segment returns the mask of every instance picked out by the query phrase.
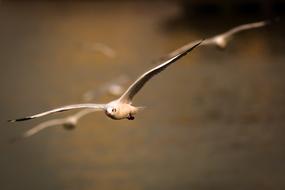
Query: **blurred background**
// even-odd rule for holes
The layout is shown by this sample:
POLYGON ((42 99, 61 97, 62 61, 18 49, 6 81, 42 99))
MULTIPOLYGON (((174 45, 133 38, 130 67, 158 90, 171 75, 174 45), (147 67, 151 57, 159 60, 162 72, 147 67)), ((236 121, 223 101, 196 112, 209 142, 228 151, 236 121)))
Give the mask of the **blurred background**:
MULTIPOLYGON (((52 190, 127 190, 163 190, 182 189, 205 190, 210 189, 229 190, 252 190, 285 189, 285 105, 285 35, 284 22, 285 0, 223 1, 219 0, 135 1, 16 1, 2 0, 0 4, 0 82, 1 86, 0 177, 0 190, 30 189, 52 190), (49 119, 69 115, 64 113, 21 123, 7 123, 6 120, 20 117, 68 104, 83 102, 81 98, 84 93, 123 74, 133 80, 144 71, 153 66, 154 60, 189 42, 218 34, 238 25, 276 17, 280 17, 280 21, 267 27, 248 31, 238 34, 224 51, 211 47, 199 47, 148 83, 136 97, 134 104, 148 107, 138 115, 134 121, 116 121, 109 119, 102 113, 94 113, 81 119, 76 129, 68 132, 61 127, 52 127, 30 138, 10 145, 9 140, 41 122, 49 119), (114 50, 112 56, 96 50, 94 44, 104 44, 114 50)), ((107 95, 96 98, 94 102, 105 102, 111 100, 113 96, 107 95)))

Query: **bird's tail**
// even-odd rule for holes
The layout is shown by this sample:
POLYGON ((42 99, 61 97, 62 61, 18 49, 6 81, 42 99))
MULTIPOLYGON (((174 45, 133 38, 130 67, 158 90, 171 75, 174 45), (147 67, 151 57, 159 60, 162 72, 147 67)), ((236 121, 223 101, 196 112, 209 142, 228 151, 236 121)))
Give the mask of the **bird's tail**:
POLYGON ((136 107, 138 111, 141 111, 147 108, 144 106, 138 106, 140 107, 136 107))

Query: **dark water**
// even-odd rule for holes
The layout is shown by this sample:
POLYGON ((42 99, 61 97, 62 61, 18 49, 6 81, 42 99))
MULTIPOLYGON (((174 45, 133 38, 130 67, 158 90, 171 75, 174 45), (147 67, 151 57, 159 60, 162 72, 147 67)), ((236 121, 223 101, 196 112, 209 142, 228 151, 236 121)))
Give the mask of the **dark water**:
MULTIPOLYGON (((235 19, 213 18, 193 18, 189 23, 179 22, 179 7, 172 4, 158 3, 62 3, 58 4, 54 3, 11 3, 2 5, 0 9, 0 53, 1 99, 0 166, 0 190, 28 189, 55 190, 59 189, 78 190, 98 189, 102 190, 183 189, 226 189, 285 189, 285 138, 285 80, 284 30, 281 23, 267 28, 249 31, 237 36, 225 51, 220 51, 214 48, 199 48, 147 84, 135 100, 135 104, 147 106, 146 110, 138 114, 134 121, 115 121, 108 119, 101 113, 92 114, 82 119, 75 130, 65 131, 60 127, 50 128, 33 137, 14 144, 8 144, 9 139, 20 134, 37 123, 56 116, 15 124, 5 123, 7 119, 23 116, 67 104, 81 102, 80 98, 83 93, 124 73, 134 79, 152 65, 153 60, 191 41, 222 32, 233 26, 254 20, 239 17, 235 19), (101 53, 82 48, 82 43, 104 43, 116 50, 117 57, 111 58, 101 53)), ((97 102, 108 101, 112 97, 105 97, 97 102)))

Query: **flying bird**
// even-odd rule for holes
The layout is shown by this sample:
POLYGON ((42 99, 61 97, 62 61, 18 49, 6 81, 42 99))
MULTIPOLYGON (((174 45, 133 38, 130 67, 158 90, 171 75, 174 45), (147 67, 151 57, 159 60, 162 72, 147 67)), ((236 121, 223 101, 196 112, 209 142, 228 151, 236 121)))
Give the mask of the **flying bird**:
MULTIPOLYGON (((63 118, 53 119, 43 122, 39 124, 28 130, 18 137, 14 138, 12 138, 10 142, 14 143, 15 142, 21 139, 27 138, 39 133, 43 130, 47 128, 59 126, 62 126, 64 129, 69 130, 75 129, 77 125, 79 120, 84 116, 91 113, 97 111, 93 109, 83 109, 72 115, 63 118)), ((106 93, 116 96, 123 94, 125 88, 122 86, 129 81, 129 78, 125 75, 120 75, 120 76, 106 83, 99 87, 99 89, 95 90, 91 90, 86 93, 83 95, 83 99, 87 101, 93 100, 97 97, 102 95, 106 93)))
MULTIPOLYGON (((52 119, 41 123, 33 127, 25 132, 21 135, 17 137, 10 140, 11 144, 21 139, 27 138, 39 133, 43 130, 47 128, 53 127, 60 126, 67 130, 71 130, 75 128, 77 126, 79 119, 88 114, 97 111, 93 109, 83 109, 72 115, 65 117, 56 119, 52 119)), ((122 86, 129 81, 129 78, 125 75, 120 75, 120 76, 110 81, 105 83, 96 90, 91 90, 86 93, 83 95, 83 99, 87 101, 93 100, 97 97, 99 96, 99 97, 106 93, 110 94, 114 96, 118 96, 124 93, 124 89, 126 89, 122 86)))
POLYGON ((115 96, 119 96, 123 94, 125 90, 125 88, 124 86, 131 80, 125 75, 120 75, 120 76, 110 81, 105 83, 95 90, 91 90, 87 92, 83 95, 83 99, 86 101, 90 101, 103 95, 104 94, 109 94, 115 96))
POLYGON ((214 45, 218 47, 219 48, 223 49, 227 46, 228 42, 232 39, 234 35, 240 32, 252 29, 263 27, 269 24, 271 22, 267 21, 259 21, 261 22, 257 22, 240 25, 229 30, 221 34, 215 36, 211 38, 206 39, 203 44, 204 45, 214 45))
POLYGON ((75 128, 79 120, 84 116, 91 113, 96 111, 97 110, 89 109, 84 109, 72 115, 68 116, 64 118, 56 119, 49 120, 41 123, 37 125, 23 133, 20 137, 14 139, 13 138, 11 142, 15 142, 15 141, 23 138, 27 138, 32 136, 36 134, 45 129, 50 128, 48 127, 62 126, 67 130, 71 130, 75 128))
MULTIPOLYGON (((205 39, 201 45, 202 46, 215 46, 219 48, 220 49, 225 49, 230 40, 234 37, 233 36, 240 32, 251 29, 258 28, 265 26, 271 23, 271 21, 259 21, 261 22, 257 22, 240 25, 229 30, 225 32, 206 39, 205 39)), ((178 54, 188 49, 198 42, 197 41, 193 41, 177 49, 165 56, 160 59, 161 60, 165 60, 178 54)))
POLYGON ((136 113, 144 107, 136 107, 132 105, 132 101, 134 97, 141 89, 145 84, 148 81, 154 76, 158 74, 169 66, 176 61, 187 54, 202 43, 202 41, 200 41, 182 52, 165 61, 159 65, 153 68, 146 72, 142 75, 132 84, 128 88, 121 97, 106 104, 92 104, 94 103, 86 104, 78 104, 65 106, 50 110, 45 112, 30 116, 18 119, 13 120, 9 120, 9 122, 14 122, 28 120, 44 116, 58 112, 61 112, 75 109, 90 108, 97 111, 104 111, 107 116, 115 120, 126 119, 133 120, 136 113))
POLYGON ((84 42, 86 43, 80 43, 80 46, 84 49, 91 51, 97 52, 101 52, 103 54, 108 57, 113 58, 116 56, 116 51, 107 45, 103 43, 95 42, 97 43, 88 43, 84 42))

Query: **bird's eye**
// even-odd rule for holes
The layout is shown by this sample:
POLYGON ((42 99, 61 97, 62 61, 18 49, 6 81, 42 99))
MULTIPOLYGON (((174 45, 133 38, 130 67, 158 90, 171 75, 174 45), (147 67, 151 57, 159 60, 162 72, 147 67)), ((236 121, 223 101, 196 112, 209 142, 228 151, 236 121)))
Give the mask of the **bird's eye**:
POLYGON ((114 109, 113 107, 112 112, 116 112, 117 111, 115 107, 114 109))

